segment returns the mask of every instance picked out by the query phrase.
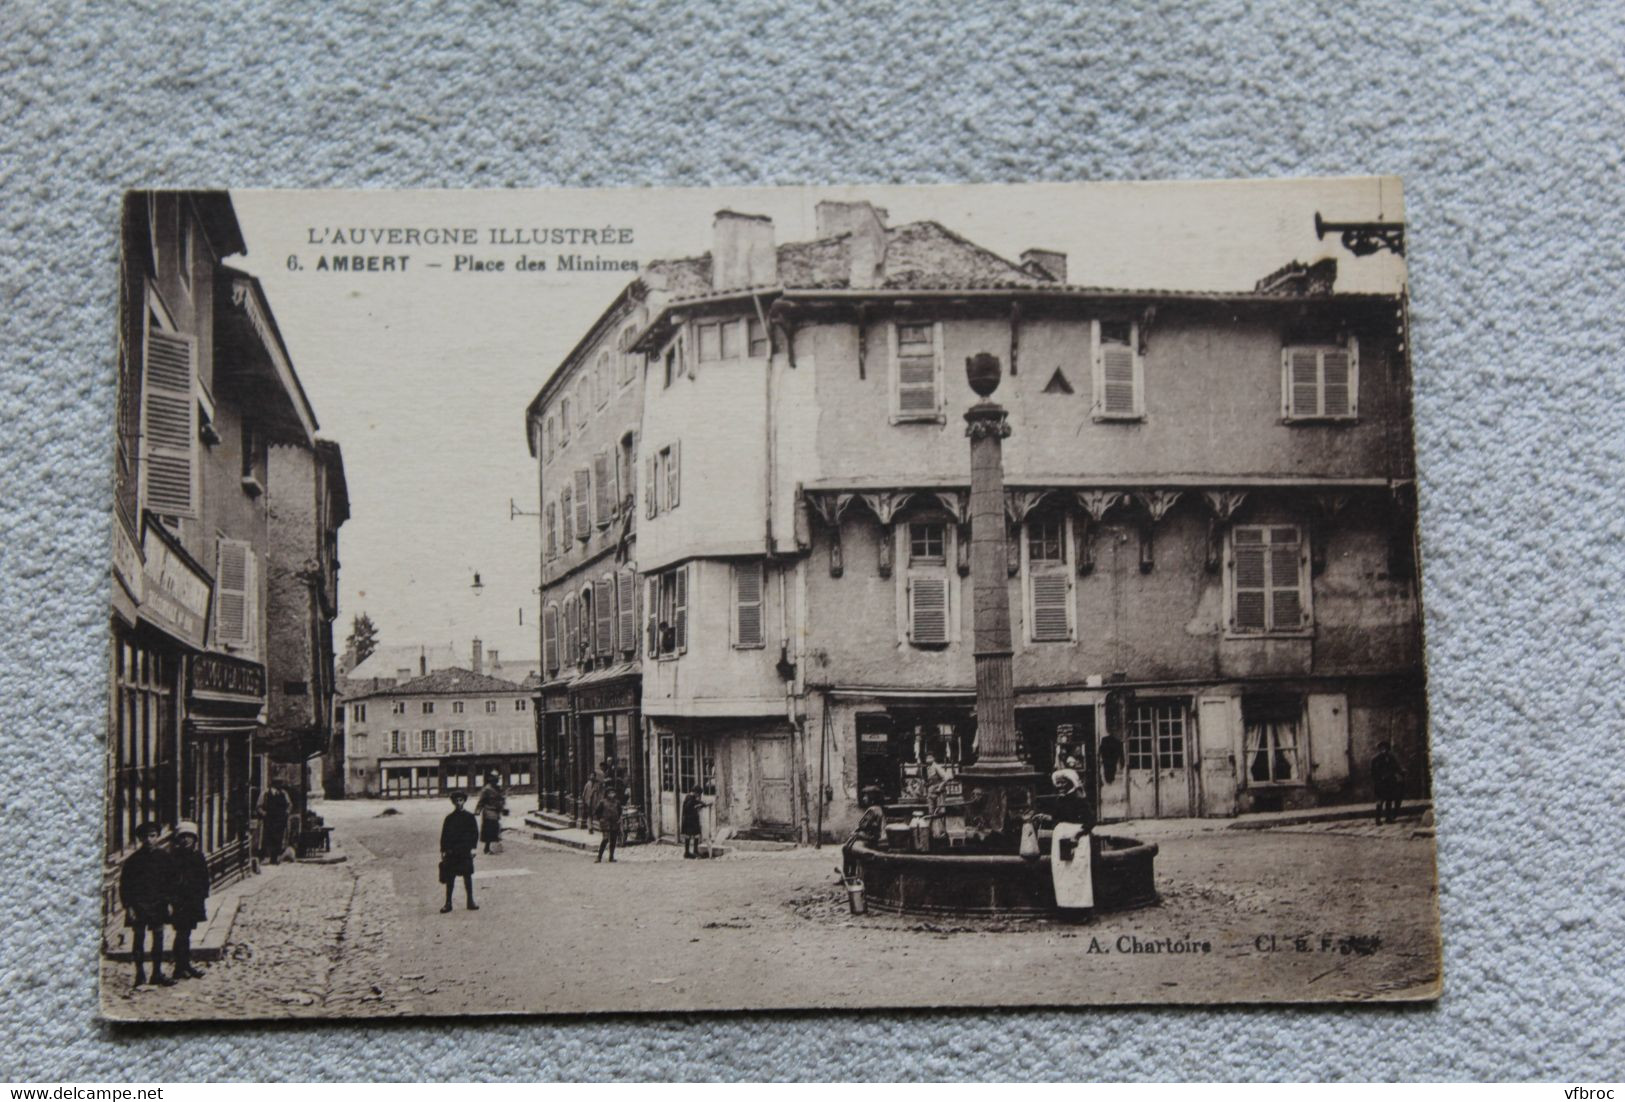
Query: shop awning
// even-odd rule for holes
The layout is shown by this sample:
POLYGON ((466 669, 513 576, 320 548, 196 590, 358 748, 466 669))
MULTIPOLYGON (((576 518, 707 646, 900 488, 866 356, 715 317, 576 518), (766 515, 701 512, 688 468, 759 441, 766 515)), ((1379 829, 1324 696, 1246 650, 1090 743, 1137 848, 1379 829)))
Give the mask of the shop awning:
POLYGON ((568 684, 571 689, 578 689, 587 686, 601 684, 632 676, 641 676, 641 664, 634 662, 622 662, 603 669, 580 675, 570 680, 568 684))
POLYGON ((221 716, 191 716, 185 722, 196 733, 204 735, 253 735, 263 727, 255 717, 244 718, 221 716))

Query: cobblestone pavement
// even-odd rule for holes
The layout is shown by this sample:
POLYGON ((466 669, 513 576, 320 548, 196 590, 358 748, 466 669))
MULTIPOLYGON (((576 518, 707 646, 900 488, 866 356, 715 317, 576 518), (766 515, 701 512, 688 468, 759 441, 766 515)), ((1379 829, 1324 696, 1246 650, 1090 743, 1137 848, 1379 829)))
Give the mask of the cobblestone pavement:
POLYGON ((527 830, 510 828, 502 855, 476 857, 479 910, 442 914, 435 839, 444 809, 437 801, 405 801, 388 811, 380 804, 327 804, 323 814, 339 829, 350 863, 285 869, 242 905, 227 956, 202 980, 128 995, 128 964, 110 967, 109 1009, 142 1018, 329 1016, 896 1006, 1425 998, 1439 983, 1433 839, 1413 836, 1416 824, 1325 823, 1246 831, 1222 830, 1158 838, 1159 906, 1073 925, 1046 920, 986 920, 850 914, 835 874, 838 849, 734 853, 713 861, 684 861, 675 847, 633 847, 615 865, 529 839, 527 830))

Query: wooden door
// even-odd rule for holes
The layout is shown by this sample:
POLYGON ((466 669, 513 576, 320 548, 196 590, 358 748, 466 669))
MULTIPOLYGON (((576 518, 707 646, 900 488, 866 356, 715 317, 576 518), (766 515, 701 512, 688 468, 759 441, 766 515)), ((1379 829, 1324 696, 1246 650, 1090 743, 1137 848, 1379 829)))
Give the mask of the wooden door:
POLYGON ((761 737, 753 740, 756 789, 756 821, 759 826, 790 826, 793 820, 792 796, 790 777, 790 743, 787 737, 761 737))
POLYGON ((1128 813, 1130 818, 1163 817, 1184 817, 1192 814, 1193 773, 1188 735, 1188 706, 1183 699, 1142 700, 1134 705, 1128 725, 1126 753, 1126 769, 1128 780, 1128 813))
POLYGON ((1198 700, 1197 738, 1199 742, 1200 770, 1201 814, 1210 817, 1228 817, 1236 814, 1236 749, 1239 745, 1241 722, 1239 697, 1214 697, 1198 700))
POLYGON ((663 837, 675 837, 679 834, 681 796, 678 792, 676 736, 668 732, 658 736, 659 764, 658 806, 657 813, 659 834, 663 837))

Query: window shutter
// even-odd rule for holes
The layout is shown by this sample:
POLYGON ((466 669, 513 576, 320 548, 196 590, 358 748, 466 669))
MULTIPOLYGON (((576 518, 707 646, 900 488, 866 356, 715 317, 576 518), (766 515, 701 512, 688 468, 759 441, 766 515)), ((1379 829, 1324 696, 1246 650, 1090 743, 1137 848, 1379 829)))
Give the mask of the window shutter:
POLYGON ((1300 577, 1300 548, 1296 528, 1272 528, 1270 532, 1269 566, 1271 601, 1270 627, 1279 630, 1290 630, 1301 626, 1303 618, 1303 606, 1299 587, 1300 577))
POLYGON ((591 520, 591 489, 592 475, 589 468, 583 467, 576 470, 574 487, 575 497, 575 523, 577 539, 585 541, 590 538, 591 520))
POLYGON ((1069 580, 1066 570, 1046 570, 1031 574, 1033 621, 1032 637, 1036 641, 1065 641, 1070 639, 1069 608, 1069 580))
POLYGON ((762 606, 763 566, 759 560, 735 564, 736 645, 745 649, 763 646, 763 610, 762 606))
POLYGON ((674 596, 673 601, 675 637, 676 649, 678 653, 686 652, 687 646, 688 606, 687 581, 690 568, 685 564, 674 572, 674 596))
POLYGON ((656 464, 655 457, 651 455, 646 460, 645 503, 645 514, 647 518, 655 518, 658 508, 658 485, 656 475, 656 464))
POLYGON ((194 371, 192 339, 188 336, 149 328, 146 334, 143 444, 142 453, 145 459, 146 506, 158 514, 195 516, 197 402, 193 389, 194 371))
POLYGON ((610 477, 610 463, 609 454, 605 451, 600 451, 594 458, 593 472, 596 483, 595 512, 596 523, 601 527, 609 524, 613 510, 612 481, 610 477))
POLYGON ((646 579, 645 613, 646 625, 645 656, 654 657, 659 654, 658 625, 658 584, 657 577, 651 576, 646 579))
POLYGON ((574 595, 565 598, 563 609, 564 624, 563 629, 563 649, 561 657, 561 666, 569 666, 575 663, 576 608, 574 595))
POLYGON ((595 589, 596 640, 594 650, 597 655, 610 656, 613 650, 613 636, 615 616, 615 588, 612 574, 604 573, 595 589))
POLYGON ((680 464, 680 442, 674 442, 671 447, 669 459, 668 482, 666 507, 672 510, 680 504, 680 487, 681 483, 680 464))
POLYGON ((560 553, 567 553, 574 538, 573 510, 571 489, 567 486, 561 493, 559 506, 561 518, 562 538, 560 548, 560 553))
POLYGON ((893 353, 896 365, 897 413, 902 416, 932 414, 937 410, 936 386, 937 366, 936 334, 934 325, 893 325, 892 330, 893 353))
POLYGON ((635 576, 631 568, 621 570, 617 576, 617 601, 618 609, 617 646, 621 651, 630 653, 636 650, 635 641, 636 625, 634 604, 636 591, 635 576))
POLYGON ((1329 417, 1346 417, 1352 413, 1350 356, 1346 349, 1327 349, 1322 353, 1323 403, 1323 414, 1329 417))
POLYGON ((1234 626, 1237 630, 1264 630, 1266 626, 1265 596, 1266 590, 1266 549, 1262 542, 1262 534, 1257 530, 1238 530, 1234 534, 1234 593, 1235 603, 1234 626))
POLYGON ((546 557, 551 558, 556 557, 558 544, 557 519, 557 511, 554 503, 548 502, 545 507, 546 517, 545 527, 546 531, 546 557))
POLYGON ((1112 344, 1102 346, 1101 357, 1102 381, 1102 409, 1106 414, 1131 415, 1137 412, 1135 377, 1135 353, 1131 346, 1112 344))
POLYGON ((216 626, 216 638, 219 643, 246 647, 249 640, 250 626, 250 588, 252 580, 252 551, 247 543, 223 539, 218 542, 216 626))
POLYGON ((913 643, 934 644, 947 642, 947 583, 945 578, 932 576, 912 576, 909 580, 910 638, 913 643))
POLYGON ((545 667, 549 673, 556 673, 559 667, 558 610, 557 605, 549 604, 544 610, 543 644, 546 653, 544 661, 545 667))
POLYGON ((1313 349, 1289 349, 1287 353, 1290 395, 1290 415, 1298 417, 1312 417, 1319 414, 1319 402, 1318 353, 1313 349))

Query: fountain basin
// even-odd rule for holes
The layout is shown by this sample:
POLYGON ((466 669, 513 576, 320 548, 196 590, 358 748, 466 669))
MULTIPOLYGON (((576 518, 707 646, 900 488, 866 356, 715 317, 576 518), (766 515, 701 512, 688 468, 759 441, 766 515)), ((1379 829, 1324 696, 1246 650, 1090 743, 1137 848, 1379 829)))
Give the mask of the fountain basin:
MULTIPOLYGON (((877 848, 862 840, 853 840, 845 848, 850 874, 863 879, 868 907, 895 913, 959 914, 995 916, 1050 916, 1058 913, 1048 855, 1031 860, 1013 854, 923 853, 877 848)), ((1135 839, 1096 835, 1100 849, 1091 865, 1096 911, 1122 911, 1151 905, 1157 902, 1153 866, 1158 847, 1135 839)))

